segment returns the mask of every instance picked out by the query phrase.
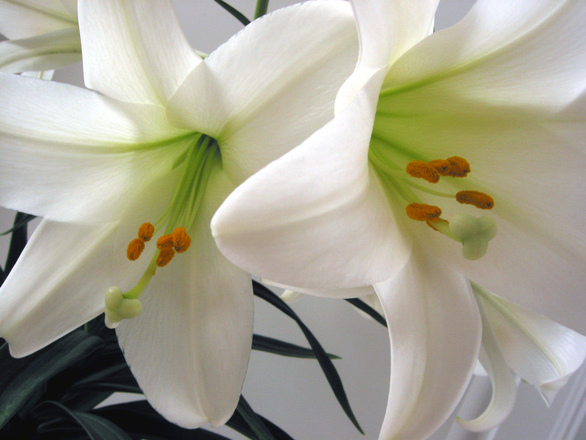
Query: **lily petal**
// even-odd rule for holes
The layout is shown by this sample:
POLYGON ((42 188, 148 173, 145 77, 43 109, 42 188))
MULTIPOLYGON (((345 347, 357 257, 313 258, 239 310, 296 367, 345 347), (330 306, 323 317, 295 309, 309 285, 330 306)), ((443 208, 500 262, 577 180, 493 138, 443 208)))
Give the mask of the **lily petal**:
POLYGON ((237 185, 260 169, 302 142, 311 134, 333 118, 333 104, 336 93, 355 65, 357 53, 357 42, 352 13, 348 3, 316 1, 296 5, 278 10, 255 21, 215 51, 196 69, 187 78, 169 104, 168 112, 171 121, 179 126, 205 133, 217 139, 221 147, 224 167, 237 185), (290 35, 286 40, 278 37, 283 35, 290 35))
POLYGON ((0 72, 17 73, 27 71, 44 71, 64 67, 81 61, 81 45, 77 28, 68 28, 39 36, 16 40, 11 40, 0 42, 0 72))
POLYGON ((391 372, 389 396, 386 413, 379 439, 410 440, 426 439, 447 419, 459 401, 467 386, 475 366, 481 339, 481 321, 476 303, 467 281, 457 273, 451 271, 435 258, 424 257, 422 253, 417 253, 399 273, 389 280, 374 286, 383 307, 389 328, 391 348, 391 372))
POLYGON ((586 358, 586 337, 579 334, 539 314, 523 308, 491 293, 474 283, 472 285, 477 297, 483 304, 485 308, 499 346, 509 366, 527 382, 537 387, 549 406, 557 393, 565 384, 571 376, 583 363, 586 358))
POLYGON ((77 21, 75 16, 58 0, 0 0, 0 33, 10 39, 18 39, 27 38, 72 27, 77 27, 77 21))
POLYGON ((214 427, 223 424, 230 417, 237 405, 247 366, 251 344, 253 321, 253 295, 250 275, 232 265, 218 251, 210 234, 209 221, 216 208, 234 187, 225 174, 217 168, 210 177, 200 214, 190 232, 193 242, 188 251, 176 256, 168 266, 159 269, 140 299, 144 304, 142 316, 121 322, 117 330, 119 340, 132 371, 151 404, 167 419, 184 427, 194 428, 210 422, 214 427))
MULTIPOLYGON (((583 148, 586 76, 581 58, 586 37, 583 23, 586 18, 586 10, 580 1, 517 1, 503 2, 484 0, 478 2, 465 19, 454 27, 438 32, 407 52, 394 64, 385 81, 379 104, 373 135, 401 149, 407 146, 423 160, 462 156, 471 164, 472 172, 462 185, 490 194, 495 200, 495 207, 490 214, 497 222, 499 232, 480 261, 472 262, 459 257, 459 250, 437 234, 429 234, 430 245, 442 249, 441 258, 452 258, 465 275, 493 291, 501 292, 514 302, 544 314, 561 323, 586 334, 586 322, 583 318, 583 287, 586 283, 584 268, 586 264, 586 222, 582 212, 583 200, 586 190, 583 175, 586 159, 583 148)), ((457 212, 476 209, 446 204, 441 206, 446 218, 457 212)), ((449 193, 457 186, 447 182, 446 187, 449 193)))
POLYGON ((7 74, 0 74, 0 192, 0 203, 4 206, 61 221, 106 222, 118 219, 128 204, 128 200, 139 196, 148 185, 168 173, 191 139, 184 132, 168 125, 163 109, 157 106, 120 103, 90 91, 62 84, 7 74))
POLYGON ((84 54, 83 61, 85 82, 86 86, 121 101, 164 105, 187 75, 201 60, 188 43, 182 31, 170 0, 106 0, 97 2, 93 1, 79 0, 79 20, 84 54))
POLYGON ((212 219, 212 230, 220 250, 234 263, 252 273, 282 284, 310 289, 330 289, 366 286, 385 279, 403 267, 410 253, 410 244, 405 242, 391 213, 384 193, 375 175, 368 169, 367 154, 374 108, 381 78, 380 74, 374 78, 346 111, 318 131, 301 145, 255 174, 231 194, 212 219))
POLYGON ((85 225, 67 224, 43 220, 32 236, 30 241, 0 290, 0 334, 10 345, 10 353, 16 357, 23 357, 40 349, 104 311, 104 293, 111 284, 111 262, 114 239, 118 223, 85 225))
POLYGON ((459 418, 457 420, 462 427, 470 431, 477 432, 487 431, 496 427, 502 423, 510 414, 514 406, 517 393, 517 385, 515 377, 505 360, 499 348, 488 316, 484 306, 484 302, 479 301, 478 304, 482 320, 482 346, 480 354, 480 361, 489 374, 492 385, 492 396, 489 404, 485 411, 479 416, 472 420, 463 420, 459 418))
POLYGON ((358 63, 352 76, 345 82, 338 95, 336 102, 336 115, 347 106, 373 73, 382 68, 391 64, 410 48, 429 35, 433 28, 434 17, 439 0, 427 0, 423 1, 401 0, 388 1, 372 0, 353 0, 352 5, 356 19, 360 44, 360 53, 358 63))

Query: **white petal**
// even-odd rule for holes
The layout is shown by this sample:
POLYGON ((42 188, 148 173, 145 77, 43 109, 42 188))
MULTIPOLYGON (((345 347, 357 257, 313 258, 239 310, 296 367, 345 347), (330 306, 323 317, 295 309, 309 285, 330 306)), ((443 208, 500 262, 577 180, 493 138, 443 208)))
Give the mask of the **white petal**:
POLYGON ((410 48, 429 35, 433 28, 434 16, 439 0, 420 0, 415 2, 411 0, 353 0, 352 5, 354 10, 360 43, 360 53, 358 63, 355 71, 342 87, 336 101, 336 114, 345 108, 374 72, 391 64, 410 48))
POLYGON ((368 286, 385 279, 403 267, 409 255, 410 247, 404 240, 389 210, 387 200, 376 177, 369 169, 367 156, 373 112, 381 76, 377 75, 347 110, 292 151, 266 167, 235 190, 220 208, 212 221, 212 232, 221 251, 234 263, 252 273, 282 284, 310 289, 332 289, 368 286))
POLYGON ((440 261, 418 254, 393 279, 374 285, 383 307, 389 328, 391 348, 391 373, 389 397, 385 416, 379 438, 387 440, 424 440, 440 427, 456 406, 465 390, 473 371, 480 346, 481 326, 477 305, 468 283, 464 278, 445 267, 440 261))
POLYGON ((480 356, 482 364, 488 372, 491 380, 493 390, 490 402, 485 411, 479 416, 472 420, 463 420, 458 418, 458 423, 467 430, 475 432, 480 432, 487 431, 496 427, 506 420, 511 412, 515 403, 517 392, 517 384, 513 373, 507 364, 499 348, 483 302, 479 301, 478 304, 480 310, 482 321, 482 346, 480 356))
POLYGON ((114 240, 118 227, 117 223, 85 225, 67 224, 43 220, 0 290, 0 335, 8 341, 12 356, 21 357, 40 349, 101 313, 104 308, 104 296, 107 288, 111 286, 111 262, 114 240))
POLYGON ((19 73, 25 71, 41 71, 61 68, 81 61, 81 47, 78 28, 68 28, 63 30, 25 39, 4 41, 0 43, 0 72, 19 73))
POLYGON ((221 146, 224 167, 235 183, 240 183, 264 166, 302 142, 312 133, 333 118, 333 103, 338 89, 353 69, 357 54, 357 42, 351 10, 347 3, 315 1, 281 9, 254 22, 211 54, 200 66, 191 73, 171 101, 169 107, 170 118, 175 124, 205 133, 216 138, 221 146))
POLYGON ((129 102, 159 104, 164 105, 187 75, 201 60, 190 47, 182 31, 170 1, 166 0, 113 0, 93 1, 79 0, 79 17, 84 56, 84 74, 86 86, 116 99, 129 102))
POLYGON ((586 357, 586 337, 579 334, 541 315, 523 308, 511 302, 490 293, 477 285, 472 284, 477 296, 485 306, 500 349, 511 368, 526 381, 539 389, 547 403, 550 404, 556 394, 572 375, 583 363, 586 357))
POLYGON ((72 15, 70 11, 63 6, 59 0, 0 0, 0 33, 11 39, 27 38, 71 27, 77 27, 77 23, 76 16, 72 15))
MULTIPOLYGON (((439 258, 456 258, 466 276, 521 305, 539 312, 586 335, 586 322, 583 318, 586 253, 586 218, 583 214, 583 201, 586 191, 583 169, 586 165, 583 143, 585 133, 586 65, 581 61, 586 34, 583 24, 586 10, 580 1, 521 1, 499 2, 479 1, 465 20, 452 28, 436 33, 406 53, 391 69, 379 102, 374 136, 396 147, 398 158, 405 151, 419 155, 410 159, 429 160, 457 155, 467 158, 473 170, 467 179, 445 182, 448 193, 457 188, 484 191, 495 198, 495 208, 488 214, 495 217, 499 231, 484 257, 476 262, 463 261, 458 248, 437 234, 422 232, 438 245, 439 258)), ((474 214, 475 208, 442 201, 441 206, 446 218, 457 212, 467 211, 474 214)))
POLYGON ((291 291, 297 293, 321 297, 336 298, 347 298, 364 297, 369 295, 376 296, 374 289, 371 285, 351 288, 331 289, 310 289, 278 283, 267 279, 262 279, 262 283, 291 291))
POLYGON ((145 187, 170 172, 174 162, 190 141, 185 132, 169 127, 161 107, 120 103, 86 90, 66 85, 6 74, 0 75, 0 202, 4 206, 62 221, 100 222, 118 219, 130 200, 140 197, 145 187))
POLYGON ((214 426, 225 423, 236 407, 245 375, 251 344, 253 320, 253 300, 251 277, 225 260, 215 246, 209 230, 209 220, 218 205, 234 187, 224 173, 218 172, 211 175, 201 211, 189 232, 193 240, 191 246, 185 253, 177 254, 168 266, 159 269, 140 299, 143 303, 143 313, 138 317, 122 322, 117 331, 126 359, 150 403, 167 419, 184 427, 194 428, 210 422, 214 426))

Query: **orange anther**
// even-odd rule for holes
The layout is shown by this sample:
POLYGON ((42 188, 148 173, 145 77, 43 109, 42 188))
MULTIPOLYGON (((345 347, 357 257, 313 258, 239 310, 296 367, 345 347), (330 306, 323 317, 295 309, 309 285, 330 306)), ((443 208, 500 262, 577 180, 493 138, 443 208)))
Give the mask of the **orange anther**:
POLYGON ((437 183, 440 178, 440 173, 432 166, 422 161, 416 161, 408 162, 406 169, 407 173, 412 176, 418 178, 422 178, 426 180, 431 183, 437 183))
POLYGON ((456 194, 456 200, 463 204, 469 204, 473 205, 478 208, 483 209, 492 209, 494 206, 494 201, 492 197, 484 193, 477 191, 461 191, 456 194))
POLYGON ((463 158, 458 156, 454 156, 447 159, 450 165, 449 176, 456 177, 466 177, 469 172, 471 171, 469 163, 463 158))
POLYGON ((428 162, 428 165, 432 166, 440 175, 444 176, 448 176, 450 171, 450 164, 447 160, 441 159, 437 159, 439 160, 435 160, 428 162))
POLYGON ((173 237, 171 234, 167 234, 162 236, 157 240, 157 248, 160 250, 172 249, 173 245, 173 237))
POLYGON ((154 231, 154 226, 150 223, 146 222, 148 223, 144 223, 139 227, 138 234, 138 238, 145 242, 147 242, 152 238, 154 231))
POLYGON ((160 253, 157 258, 156 263, 158 267, 163 267, 167 265, 173 258, 175 254, 175 251, 171 248, 167 248, 169 249, 162 249, 160 253))
POLYGON ((127 248, 127 258, 132 261, 133 261, 139 258, 145 247, 145 246, 144 242, 140 239, 137 238, 132 240, 129 244, 127 248))
POLYGON ((186 251, 189 247, 192 241, 190 237, 186 232, 186 228, 182 227, 179 227, 174 230, 172 234, 173 242, 173 247, 176 252, 181 253, 186 251))
POLYGON ((440 208, 436 206, 424 204, 413 203, 406 206, 406 210, 407 216, 413 220, 422 221, 429 221, 434 222, 438 220, 442 212, 440 208))

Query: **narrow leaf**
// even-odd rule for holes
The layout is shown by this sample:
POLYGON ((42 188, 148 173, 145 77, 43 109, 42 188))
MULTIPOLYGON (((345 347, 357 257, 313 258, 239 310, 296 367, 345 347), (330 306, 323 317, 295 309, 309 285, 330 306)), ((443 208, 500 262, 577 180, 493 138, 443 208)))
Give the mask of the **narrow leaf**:
POLYGON ((259 440, 276 440, 272 434, 261 419, 252 409, 248 403, 243 396, 241 396, 236 410, 242 417, 254 433, 259 440))
POLYGON ((251 21, 243 14, 235 8, 224 1, 222 0, 214 0, 215 2, 223 8, 229 13, 233 16, 245 26, 247 26, 251 21))
POLYGON ((28 214, 17 212, 15 218, 12 230, 12 234, 9 246, 9 250, 4 270, 7 277, 26 245, 28 237, 27 234, 27 225, 28 221, 24 221, 32 216, 28 214))
POLYGON ((50 404, 58 408, 69 418, 83 428, 91 440, 132 440, 132 438, 116 425, 108 420, 93 414, 75 411, 71 410, 58 402, 52 401, 47 401, 43 404, 50 404))
POLYGON ((357 298, 347 298, 345 300, 360 310, 368 315, 380 324, 387 327, 386 319, 378 312, 363 301, 357 298))
POLYGON ((2 367, 2 373, 0 377, 0 429, 19 411, 31 396, 51 378, 64 370, 68 367, 99 349, 103 344, 102 340, 78 330, 67 335, 40 351, 22 359, 14 359, 10 355, 7 343, 0 348, 0 363, 2 367))
MULTIPOLYGON (((241 414, 237 410, 229 420, 226 425, 245 436, 252 439, 256 439, 257 437, 241 414)), ((275 440, 293 440, 293 438, 283 430, 272 422, 258 413, 257 415, 271 433, 275 440)))
POLYGON ((11 233, 15 230, 27 225, 30 221, 34 220, 37 216, 29 214, 18 213, 23 215, 20 217, 16 217, 19 219, 18 220, 14 222, 13 227, 1 233, 0 232, 0 236, 2 236, 7 235, 11 233))
MULTIPOLYGON (((317 358, 313 350, 290 343, 265 336, 254 334, 253 337, 252 348, 256 350, 263 351, 284 356, 300 358, 317 358)), ((340 357, 333 354, 327 354, 330 359, 341 359, 340 357)))
POLYGON ((339 375, 332 362, 323 348, 317 339, 303 322, 288 305, 269 289, 260 283, 253 281, 253 290, 255 295, 261 298, 277 308, 290 317, 298 324, 316 355, 318 361, 336 397, 342 408, 360 433, 364 433, 352 411, 341 380, 339 375))

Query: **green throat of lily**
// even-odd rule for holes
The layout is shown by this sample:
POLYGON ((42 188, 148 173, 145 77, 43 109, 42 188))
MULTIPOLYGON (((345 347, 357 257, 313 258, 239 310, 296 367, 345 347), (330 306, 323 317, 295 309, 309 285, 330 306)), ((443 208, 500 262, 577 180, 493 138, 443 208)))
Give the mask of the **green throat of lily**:
POLYGON ((132 288, 125 292, 117 286, 110 287, 106 293, 105 304, 106 325, 111 328, 115 328, 122 320, 137 317, 142 311, 142 304, 139 299, 140 296, 158 270, 170 263, 176 254, 188 251, 192 240, 188 232, 196 217, 206 188, 211 170, 221 159, 220 149, 216 140, 206 135, 197 134, 193 143, 179 158, 174 165, 173 169, 183 166, 182 174, 169 204, 159 218, 153 223, 147 221, 138 227, 137 237, 130 241, 127 248, 127 259, 133 261, 138 260, 152 238, 162 232, 156 241, 157 249, 148 266, 139 280, 132 288))
POLYGON ((480 191, 468 190, 459 191, 454 194, 432 189, 429 184, 436 184, 443 178, 464 179, 472 170, 467 160, 458 156, 428 161, 410 160, 405 167, 398 166, 392 158, 393 146, 373 137, 369 151, 369 161, 379 177, 387 194, 395 201, 400 200, 405 204, 405 213, 408 219, 425 223, 434 230, 453 240, 462 243, 462 255, 469 260, 477 260, 484 256, 488 248, 488 242, 496 236, 497 229, 496 223, 492 217, 485 215, 478 218, 466 213, 453 215, 449 220, 442 218, 442 209, 435 204, 430 204, 420 198, 416 191, 430 196, 451 199, 463 204, 471 205, 482 210, 491 210, 494 206, 494 201, 491 196, 480 191), (417 183, 420 179, 425 180, 428 184, 417 183))

